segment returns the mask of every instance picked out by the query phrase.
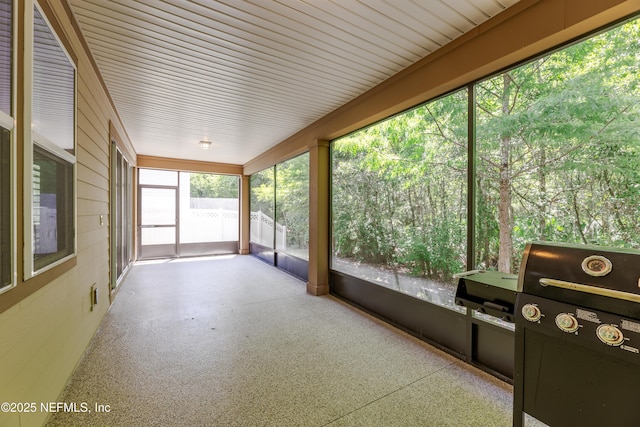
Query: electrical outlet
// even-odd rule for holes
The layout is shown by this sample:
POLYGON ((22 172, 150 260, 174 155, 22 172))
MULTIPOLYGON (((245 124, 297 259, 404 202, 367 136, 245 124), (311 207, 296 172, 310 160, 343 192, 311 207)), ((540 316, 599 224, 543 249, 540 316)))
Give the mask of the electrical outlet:
POLYGON ((98 295, 97 286, 95 283, 91 286, 90 295, 90 310, 93 311, 98 302, 98 295))

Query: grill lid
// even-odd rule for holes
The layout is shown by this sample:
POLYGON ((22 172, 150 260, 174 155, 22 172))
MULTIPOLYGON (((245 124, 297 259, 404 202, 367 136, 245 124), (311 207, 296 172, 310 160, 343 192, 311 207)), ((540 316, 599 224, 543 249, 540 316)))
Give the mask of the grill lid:
POLYGON ((608 247, 541 242, 527 244, 524 254, 518 280, 518 291, 524 293, 612 312, 622 311, 640 314, 640 251, 633 249, 610 248, 608 247))

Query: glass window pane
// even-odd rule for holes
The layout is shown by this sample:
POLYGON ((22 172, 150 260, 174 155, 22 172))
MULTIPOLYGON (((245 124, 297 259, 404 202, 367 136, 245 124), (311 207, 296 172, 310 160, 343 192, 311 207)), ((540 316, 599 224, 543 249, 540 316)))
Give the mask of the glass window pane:
POLYGON ((276 172, 277 187, 276 192, 276 249, 296 257, 308 260, 309 238, 309 154, 307 153, 277 165, 276 172))
POLYGON ((13 49, 12 40, 13 29, 12 12, 12 0, 0 0, 0 110, 10 116, 12 115, 11 103, 12 93, 12 53, 13 49))
POLYGON ((11 203, 11 186, 10 153, 11 133, 6 129, 0 127, 0 289, 12 283, 12 238, 11 203))
POLYGON ((144 185, 172 186, 178 186, 178 172, 174 171, 163 170, 147 169, 139 169, 139 184, 144 185))
POLYGON ((115 250, 116 274, 116 282, 126 270, 130 264, 131 260, 132 232, 132 200, 131 179, 132 169, 127 160, 118 149, 114 145, 115 159, 115 184, 116 190, 114 195, 115 200, 111 202, 115 204, 115 217, 111 220, 115 222, 115 228, 116 246, 115 250))
POLYGON ((452 94, 340 139, 332 142, 333 169, 332 174, 332 192, 333 248, 332 269, 340 271, 452 309, 461 309, 454 304, 455 284, 452 275, 465 269, 466 251, 467 203, 467 94, 465 89, 452 94))
POLYGON ((625 247, 640 247, 640 227, 638 207, 640 203, 640 150, 638 128, 640 112, 640 24, 637 20, 477 84, 477 179, 477 204, 475 267, 517 274, 525 243, 537 240, 625 247))
POLYGON ((73 165, 51 154, 37 146, 34 146, 33 181, 32 197, 33 201, 33 217, 34 239, 33 243, 34 263, 34 271, 38 270, 73 253, 74 249, 74 227, 73 172, 73 165))
POLYGON ((226 242, 239 240, 239 176, 180 172, 180 243, 226 242))
POLYGON ((274 168, 268 168, 251 176, 250 187, 251 185, 251 195, 250 204, 251 208, 250 227, 250 241, 259 244, 268 248, 274 248, 274 235, 275 183, 274 168))
POLYGON ((115 164, 116 169, 115 174, 115 185, 116 189, 115 194, 115 201, 112 202, 116 204, 115 217, 111 221, 115 221, 116 235, 116 277, 119 278, 123 271, 125 266, 123 258, 124 246, 126 243, 125 236, 123 232, 123 225, 126 218, 126 211, 122 208, 125 201, 124 197, 125 183, 123 179, 124 175, 124 167, 126 163, 120 151, 116 149, 115 151, 116 155, 115 164))
POLYGON ((141 188, 141 195, 143 201, 144 201, 141 213, 141 225, 176 225, 176 211, 175 207, 176 199, 176 189, 154 188, 141 188))
POLYGON ((54 144, 74 155, 75 145, 75 69, 39 10, 35 6, 34 11, 34 41, 33 64, 33 78, 32 129, 54 144))

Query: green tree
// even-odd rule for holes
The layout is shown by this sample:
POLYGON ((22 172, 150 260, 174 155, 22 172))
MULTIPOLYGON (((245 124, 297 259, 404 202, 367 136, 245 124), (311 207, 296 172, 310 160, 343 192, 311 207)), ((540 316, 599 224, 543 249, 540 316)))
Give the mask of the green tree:
POLYGON ((195 198, 238 198, 239 194, 239 180, 237 176, 229 175, 223 175, 203 173, 190 173, 190 197, 195 198))
POLYGON ((288 250, 295 249, 308 249, 309 231, 309 155, 306 153, 276 165, 276 219, 278 223, 286 227, 286 245, 288 250))
POLYGON ((637 193, 628 190, 637 188, 637 156, 638 138, 637 121, 639 100, 637 72, 638 64, 638 21, 618 28, 512 70, 477 85, 478 202, 478 207, 490 207, 479 219, 478 231, 499 230, 496 243, 496 235, 483 235, 490 242, 480 242, 485 247, 499 248, 497 254, 477 248, 477 264, 495 267, 507 273, 517 267, 524 243, 535 239, 628 246, 638 244, 636 223, 622 218, 632 218, 637 208, 637 193), (491 215, 492 205, 497 192, 497 212, 491 215), (487 221, 497 221, 497 227, 488 226, 487 221))
MULTIPOLYGON (((517 270, 525 244, 535 239, 614 246, 640 246, 640 121, 639 67, 640 63, 640 29, 637 20, 475 84, 476 168, 475 184, 476 240, 474 266, 509 272, 517 270)), ((466 267, 467 178, 467 91, 458 91, 332 142, 333 168, 332 206, 334 255, 339 258, 447 282, 452 274, 466 267)))
POLYGON ((333 177, 334 247, 336 255, 420 276, 447 280, 464 265, 466 246, 466 165, 467 145, 466 94, 461 91, 407 112, 351 135, 333 143, 334 169, 333 177))
POLYGON ((250 192, 250 208, 252 212, 262 211, 264 214, 273 219, 275 206, 274 207, 275 197, 275 183, 274 168, 271 167, 251 175, 250 182, 251 191, 250 192))

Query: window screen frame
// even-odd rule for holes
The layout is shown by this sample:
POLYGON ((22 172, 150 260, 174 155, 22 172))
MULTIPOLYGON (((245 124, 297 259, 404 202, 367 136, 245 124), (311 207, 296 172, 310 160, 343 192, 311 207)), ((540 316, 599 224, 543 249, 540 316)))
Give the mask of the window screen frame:
POLYGON ((37 1, 27 1, 25 7, 25 58, 24 63, 25 99, 30 101, 24 103, 24 172, 23 176, 24 190, 24 280, 28 280, 44 272, 54 268, 77 256, 77 162, 75 153, 77 152, 77 106, 78 78, 77 65, 49 19, 37 1), (73 69, 73 150, 73 154, 63 149, 43 135, 33 130, 34 69, 35 31, 35 11, 38 11, 58 45, 73 69), (60 160, 71 164, 71 187, 72 211, 69 216, 71 220, 65 226, 69 226, 72 234, 70 253, 37 269, 34 257, 35 250, 34 211, 33 189, 34 183, 33 171, 35 146, 60 160))
POLYGON ((4 191, 8 189, 10 196, 9 195, 7 214, 8 230, 2 230, 0 227, 0 232, 7 233, 2 239, 9 239, 5 249, 9 252, 8 257, 9 279, 8 283, 4 283, 0 282, 0 294, 4 293, 16 287, 17 283, 17 271, 16 267, 17 253, 17 229, 16 225, 17 215, 16 208, 17 204, 16 187, 17 182, 16 178, 16 130, 15 119, 17 100, 17 47, 18 33, 17 16, 18 0, 9 0, 7 3, 11 5, 11 48, 10 59, 11 63, 9 76, 11 92, 10 97, 10 112, 0 111, 0 126, 9 132, 8 153, 8 160, 5 165, 8 169, 8 181, 4 183, 0 191, 4 191))

